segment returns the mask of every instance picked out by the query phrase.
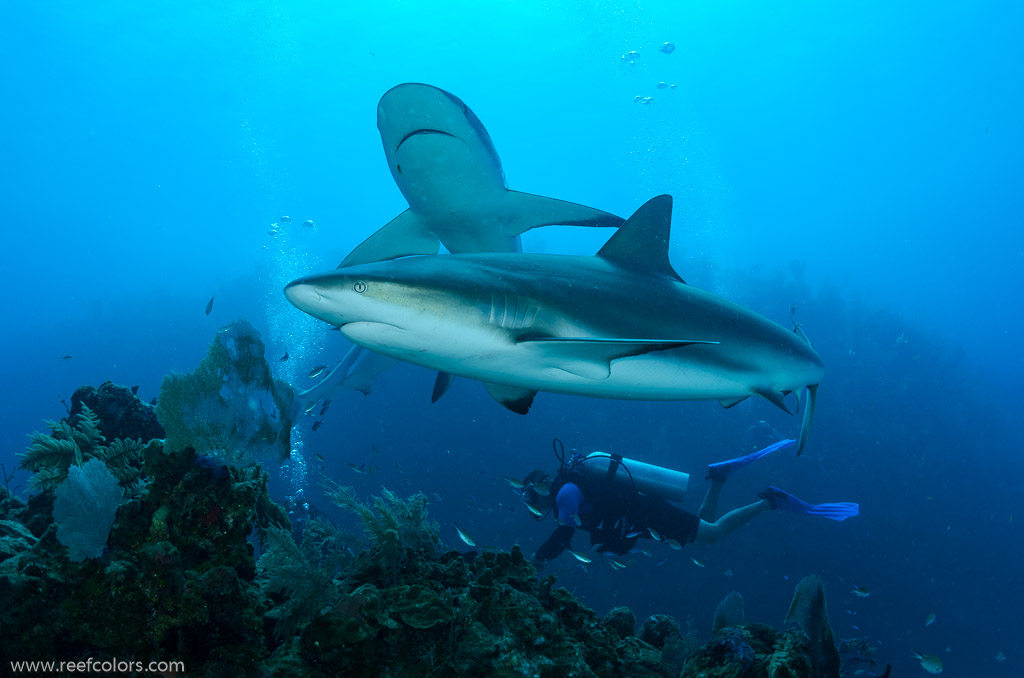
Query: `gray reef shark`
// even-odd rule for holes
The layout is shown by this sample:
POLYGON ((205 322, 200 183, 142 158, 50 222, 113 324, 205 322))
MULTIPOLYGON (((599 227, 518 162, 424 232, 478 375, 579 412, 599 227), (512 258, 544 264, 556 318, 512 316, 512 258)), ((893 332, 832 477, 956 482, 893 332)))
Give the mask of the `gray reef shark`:
POLYGON ((488 133, 474 113, 458 97, 431 85, 408 83, 394 87, 383 95, 377 108, 377 122, 390 172, 410 207, 363 242, 345 258, 340 267, 344 267, 418 254, 436 254, 441 243, 451 253, 520 252, 520 233, 545 225, 620 226, 624 220, 612 214, 566 201, 508 190, 499 157, 488 133))
POLYGON ((744 307, 686 284, 671 267, 668 254, 672 199, 665 194, 646 202, 609 240, 595 256, 493 253, 411 257, 350 267, 293 281, 284 290, 289 301, 300 309, 340 328, 341 333, 360 347, 440 371, 433 398, 442 396, 453 374, 483 381, 492 397, 515 412, 526 414, 537 391, 620 399, 653 400, 719 400, 726 408, 757 394, 785 410, 784 395, 808 389, 797 453, 804 448, 813 417, 817 387, 824 374, 822 361, 798 327, 792 332, 744 307))
MULTIPOLYGON (((409 255, 438 253, 440 243, 452 253, 521 252, 520 233, 545 225, 619 227, 624 219, 609 213, 566 201, 508 190, 501 163, 490 136, 475 114, 457 96, 427 84, 407 83, 394 87, 383 95, 377 108, 377 123, 389 169, 410 207, 363 242, 342 261, 341 267, 391 259, 409 255)), ((394 360, 354 348, 317 386, 296 395, 296 408, 330 397, 338 389, 353 389, 368 393, 375 376, 396 364, 394 360)))

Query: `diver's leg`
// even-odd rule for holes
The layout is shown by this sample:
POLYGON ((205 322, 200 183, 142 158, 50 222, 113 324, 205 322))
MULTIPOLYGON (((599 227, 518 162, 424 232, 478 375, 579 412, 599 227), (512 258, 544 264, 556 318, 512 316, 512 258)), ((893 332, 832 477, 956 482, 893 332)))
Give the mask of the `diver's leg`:
POLYGON ((726 478, 722 477, 711 480, 709 487, 701 504, 698 514, 701 520, 709 522, 714 522, 717 511, 718 500, 726 478))
POLYGON ((756 502, 730 511, 714 522, 707 521, 702 519, 693 543, 697 545, 704 545, 715 544, 733 532, 744 526, 760 513, 771 510, 771 503, 766 500, 760 500, 756 502))

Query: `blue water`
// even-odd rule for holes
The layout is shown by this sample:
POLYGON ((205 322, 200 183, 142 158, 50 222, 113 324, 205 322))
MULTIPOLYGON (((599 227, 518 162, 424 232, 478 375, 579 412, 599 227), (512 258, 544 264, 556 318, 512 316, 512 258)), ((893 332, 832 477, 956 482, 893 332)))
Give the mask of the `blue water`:
MULTIPOLYGON (((274 369, 300 387, 311 365, 340 359, 345 342, 287 304, 279 291, 290 278, 334 267, 355 245, 406 207, 385 166, 375 122, 376 100, 398 82, 427 82, 457 94, 478 114, 496 144, 511 188, 576 201, 626 216, 658 192, 675 195, 672 262, 686 281, 735 300, 785 324, 792 303, 827 365, 816 424, 805 456, 775 454, 729 482, 723 502, 740 506, 771 482, 813 501, 859 501, 863 515, 841 524, 789 515, 767 514, 717 548, 662 553, 617 573, 594 566, 583 572, 566 555, 549 568, 596 610, 627 604, 640 614, 669 613, 708 633, 715 603, 733 589, 744 593, 749 619, 780 625, 796 582, 810 572, 823 576, 837 634, 870 637, 897 676, 920 672, 910 650, 940 654, 950 675, 1018 675, 1021 671, 1021 494, 1020 361, 1024 128, 1024 15, 1017 3, 870 3, 489 2, 253 2, 230 3, 3 3, 0 25, 0 187, 4 216, 0 271, 2 289, 0 457, 8 471, 43 417, 57 418, 75 387, 111 379, 155 397, 164 373, 194 368, 219 325, 242 316, 261 329, 274 369), (266 233, 283 213, 293 220, 276 238, 266 233), (870 598, 853 597, 852 585, 870 587, 870 598)), ((554 525, 533 523, 501 478, 556 465, 549 446, 556 435, 580 450, 605 449, 695 473, 688 508, 699 502, 703 464, 738 453, 752 424, 762 419, 791 436, 799 423, 761 401, 723 410, 715 403, 635 403, 540 395, 526 418, 505 412, 477 384, 460 379, 440 403, 429 405, 432 373, 405 365, 382 376, 369 398, 353 392, 335 400, 320 431, 298 430, 299 452, 274 482, 279 495, 303 489, 315 503, 319 492, 307 477, 313 451, 325 455, 327 473, 368 495, 381 487, 439 497, 431 511, 453 548, 455 519, 486 546, 536 548, 554 525), (374 475, 353 474, 348 462, 380 466, 374 475)), ((544 228, 524 237, 526 250, 590 254, 608 233, 544 228)))

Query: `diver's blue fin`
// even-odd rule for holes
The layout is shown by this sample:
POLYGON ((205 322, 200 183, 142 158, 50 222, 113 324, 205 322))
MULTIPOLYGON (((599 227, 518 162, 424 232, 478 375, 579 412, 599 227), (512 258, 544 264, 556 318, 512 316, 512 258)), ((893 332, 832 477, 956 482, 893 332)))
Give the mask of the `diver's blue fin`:
POLYGON ((747 455, 715 463, 708 465, 708 474, 707 478, 713 480, 723 480, 736 471, 744 467, 750 463, 767 455, 773 452, 793 445, 797 441, 790 439, 784 439, 755 452, 747 455))
POLYGON ((836 503, 810 504, 783 490, 771 485, 767 490, 759 494, 760 498, 768 500, 773 509, 780 509, 790 512, 823 517, 838 521, 842 521, 849 517, 859 515, 859 505, 855 503, 844 502, 836 503))

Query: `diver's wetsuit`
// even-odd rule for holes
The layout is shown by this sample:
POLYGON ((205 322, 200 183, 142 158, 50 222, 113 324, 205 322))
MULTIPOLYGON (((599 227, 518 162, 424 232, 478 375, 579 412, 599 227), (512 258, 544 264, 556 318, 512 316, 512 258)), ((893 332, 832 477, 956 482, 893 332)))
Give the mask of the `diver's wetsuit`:
POLYGON ((648 529, 652 528, 666 539, 673 539, 682 544, 690 543, 695 539, 700 522, 699 516, 673 506, 663 499, 634 492, 613 482, 564 471, 559 473, 551 487, 556 494, 554 514, 560 525, 538 550, 535 557, 540 560, 551 560, 568 548, 575 529, 577 515, 580 528, 590 532, 592 545, 601 545, 598 552, 624 554, 632 548, 639 537, 651 537, 648 529))

